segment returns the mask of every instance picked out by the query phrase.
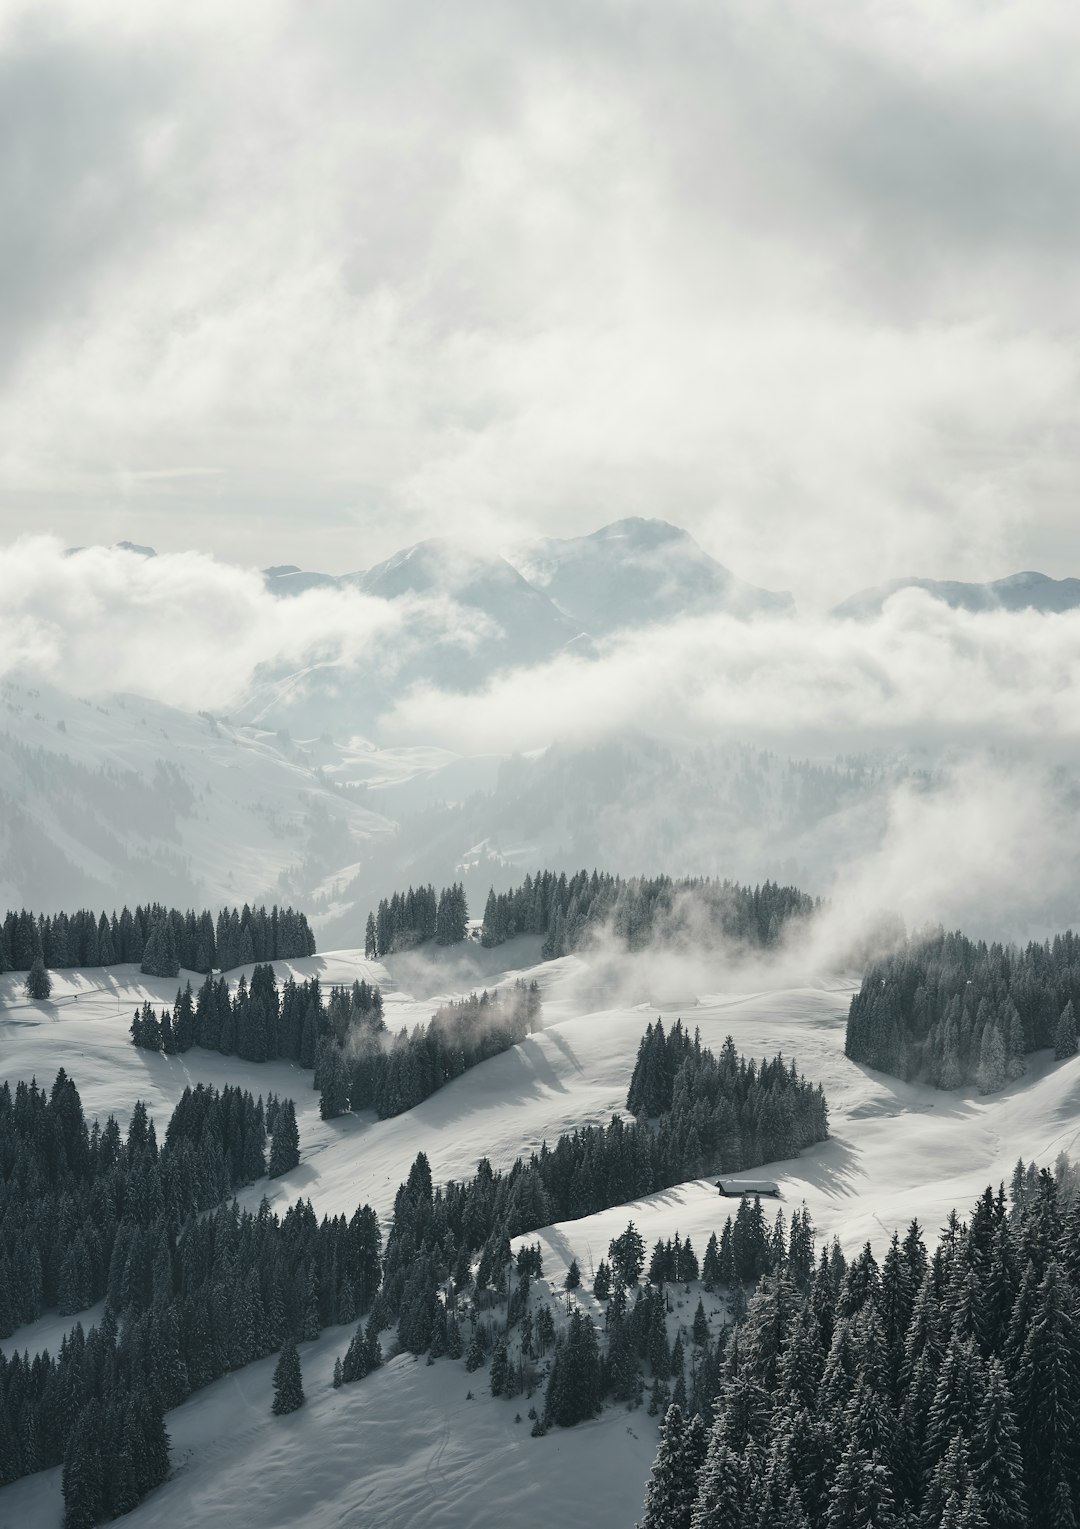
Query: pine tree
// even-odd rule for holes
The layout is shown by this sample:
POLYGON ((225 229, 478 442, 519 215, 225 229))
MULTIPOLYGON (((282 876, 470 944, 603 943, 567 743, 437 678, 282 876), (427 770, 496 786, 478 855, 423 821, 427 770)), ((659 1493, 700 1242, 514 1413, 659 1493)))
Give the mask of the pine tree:
POLYGON ((714 1428, 710 1436, 704 1464, 698 1476, 696 1495, 691 1515, 691 1529, 747 1529, 750 1522, 748 1497, 738 1454, 726 1442, 722 1419, 714 1428))
POLYGON ((293 1100, 283 1100, 279 1108, 272 1133, 268 1173, 271 1178, 280 1176, 299 1164, 299 1136, 293 1100))
POLYGON ((1072 1000, 1070 999, 1059 1017, 1054 1034, 1055 1057, 1060 1060, 1077 1054, 1078 1047, 1076 1022, 1072 1000))
POLYGON ((989 1361, 987 1388, 970 1451, 973 1482, 978 1491, 982 1507, 994 1529, 1024 1529, 1027 1519, 1024 1497, 1023 1462, 1012 1407, 1012 1399, 1001 1363, 996 1357, 989 1361))
POLYGON ((39 955, 35 957, 25 981, 25 994, 31 1001, 40 1002, 46 1001, 51 995, 52 982, 48 972, 45 967, 42 957, 39 955))
POLYGON ((273 1376, 274 1395, 272 1411, 275 1415, 283 1415, 299 1409, 305 1401, 302 1383, 301 1363, 295 1341, 289 1337, 283 1346, 273 1376))
POLYGON ((1071 1488, 1075 1479, 1075 1440, 1080 1411, 1080 1347, 1072 1293, 1060 1264, 1053 1258, 1038 1289, 1015 1379, 1016 1418, 1025 1460, 1025 1471, 1033 1526, 1037 1529, 1054 1523, 1049 1511, 1061 1481, 1071 1488))
POLYGON ((508 1394, 508 1383, 510 1375, 510 1370, 506 1342, 500 1337, 495 1342, 493 1349, 489 1380, 492 1397, 501 1397, 508 1394))

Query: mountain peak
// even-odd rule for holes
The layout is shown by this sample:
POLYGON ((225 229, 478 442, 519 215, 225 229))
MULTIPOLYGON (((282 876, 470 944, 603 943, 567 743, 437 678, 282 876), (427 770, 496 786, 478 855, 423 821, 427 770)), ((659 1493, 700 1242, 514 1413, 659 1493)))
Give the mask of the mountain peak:
POLYGON ((786 613, 794 608, 790 595, 760 589, 741 580, 713 558, 685 530, 659 518, 628 517, 580 537, 544 540, 524 549, 518 564, 523 575, 593 636, 602 636, 622 629, 646 626, 687 616, 722 613, 745 617, 761 612, 786 613))

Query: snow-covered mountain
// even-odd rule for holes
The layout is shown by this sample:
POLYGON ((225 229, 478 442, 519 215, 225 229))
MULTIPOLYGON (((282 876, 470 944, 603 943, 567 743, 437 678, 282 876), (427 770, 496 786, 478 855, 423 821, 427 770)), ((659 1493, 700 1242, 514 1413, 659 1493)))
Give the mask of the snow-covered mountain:
POLYGON ((760 589, 741 580, 706 553, 687 532, 662 520, 635 517, 612 523, 591 534, 574 538, 545 540, 523 548, 517 560, 522 573, 595 638, 625 629, 657 624, 682 617, 723 613, 745 618, 759 613, 780 614, 794 610, 792 595, 760 589))
POLYGON ((1032 610, 1048 614, 1064 612, 1080 607, 1080 578, 1055 579, 1038 572, 1030 571, 1018 573, 989 583, 970 583, 911 577, 897 579, 856 593, 834 608, 833 615, 842 618, 866 619, 877 615, 890 597, 905 589, 920 589, 953 608, 976 612, 1032 610))
POLYGON ((365 738, 303 737, 127 696, 88 703, 46 686, 9 680, 0 685, 0 906, 107 906, 154 900, 197 905, 263 900, 292 900, 310 913, 321 944, 356 941, 368 911, 381 896, 408 882, 462 880, 477 910, 492 883, 503 890, 543 864, 570 870, 593 862, 629 874, 673 867, 677 872, 791 879, 820 890, 836 856, 854 852, 880 835, 892 772, 846 762, 819 768, 732 745, 691 751, 639 736, 592 748, 555 747, 529 757, 464 756, 433 746, 380 747, 365 738))

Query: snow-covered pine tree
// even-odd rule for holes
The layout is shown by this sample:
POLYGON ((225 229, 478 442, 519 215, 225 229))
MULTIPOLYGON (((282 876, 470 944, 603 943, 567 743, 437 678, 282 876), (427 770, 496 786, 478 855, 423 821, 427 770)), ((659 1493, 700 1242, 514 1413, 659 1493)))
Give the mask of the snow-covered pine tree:
POLYGON ((289 1337, 283 1346, 273 1376, 274 1397, 271 1411, 276 1415, 284 1415, 299 1409, 304 1404, 301 1363, 295 1340, 289 1337))

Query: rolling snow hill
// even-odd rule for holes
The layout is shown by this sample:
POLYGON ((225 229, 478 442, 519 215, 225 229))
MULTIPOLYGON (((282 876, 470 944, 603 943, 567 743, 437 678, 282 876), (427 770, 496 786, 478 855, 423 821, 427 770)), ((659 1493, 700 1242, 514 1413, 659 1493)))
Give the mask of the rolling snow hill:
MULTIPOLYGON (((136 1002, 171 1000, 177 983, 143 977, 130 968, 60 973, 49 1004, 28 1004, 12 974, 0 979, 0 1053, 5 1077, 50 1079, 61 1062, 75 1079, 89 1117, 115 1111, 123 1120, 142 1096, 161 1125, 186 1084, 212 1081, 289 1094, 297 1101, 302 1153, 299 1169, 243 1192, 249 1205, 266 1192, 279 1208, 303 1194, 319 1213, 351 1212, 366 1199, 385 1217, 418 1149, 428 1152, 436 1181, 470 1174, 482 1155, 499 1167, 563 1131, 622 1110, 640 1035, 658 1012, 700 1028, 704 1043, 717 1048, 729 1032, 746 1055, 786 1053, 827 1090, 832 1138, 799 1158, 767 1168, 781 1186, 786 1215, 806 1201, 821 1239, 837 1235, 850 1252, 870 1238, 880 1254, 891 1232, 917 1215, 931 1239, 951 1206, 964 1210, 986 1183, 1007 1179, 1017 1156, 1048 1162, 1079 1139, 1080 1059, 1029 1058, 1029 1075, 999 1095, 947 1094, 897 1082, 850 1063, 843 1055, 844 1018, 854 984, 848 977, 705 971, 641 960, 612 971, 572 957, 534 967, 535 949, 523 940, 511 946, 367 963, 352 949, 277 966, 330 983, 366 976, 383 984, 390 1027, 426 1020, 437 999, 524 973, 543 986, 543 1029, 513 1050, 483 1063, 402 1117, 380 1122, 365 1116, 321 1122, 309 1075, 281 1062, 259 1066, 195 1049, 178 1058, 136 1051, 126 1030, 136 1002)), ((654 1421, 609 1406, 595 1422, 533 1440, 514 1403, 490 1399, 483 1377, 445 1359, 429 1366, 402 1354, 374 1376, 336 1392, 329 1386, 333 1360, 346 1347, 348 1329, 331 1329, 301 1350, 308 1405, 291 1419, 270 1417, 270 1359, 218 1381, 167 1416, 175 1450, 172 1477, 130 1514, 131 1529, 222 1522, 329 1529, 345 1526, 497 1526, 511 1516, 524 1529, 585 1520, 602 1529, 623 1529, 637 1517, 657 1441, 654 1421)), ((558 1288, 573 1257, 589 1279, 611 1238, 633 1217, 646 1242, 690 1233, 699 1252, 728 1212, 709 1180, 697 1180, 635 1203, 541 1231, 545 1277, 558 1288)), ((0 1529, 60 1525, 60 1473, 52 1470, 0 1489, 0 1529)), ((63 1324, 55 1315, 17 1333, 5 1349, 57 1342, 63 1324)), ((574 1298, 598 1314, 585 1288, 574 1298)))

